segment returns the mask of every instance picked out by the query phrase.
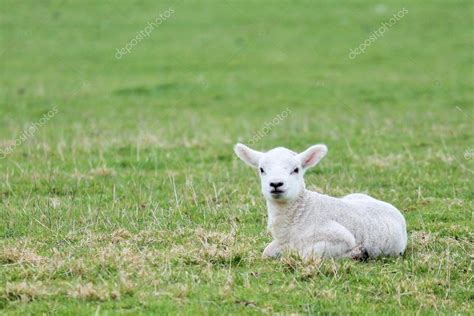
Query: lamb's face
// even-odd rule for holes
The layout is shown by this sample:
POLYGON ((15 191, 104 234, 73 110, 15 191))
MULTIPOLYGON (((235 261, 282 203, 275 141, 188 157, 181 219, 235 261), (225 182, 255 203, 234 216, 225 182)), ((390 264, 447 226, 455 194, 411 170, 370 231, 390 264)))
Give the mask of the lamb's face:
POLYGON ((235 145, 235 151, 238 157, 248 164, 258 169, 261 181, 261 191, 267 200, 284 203, 296 199, 305 188, 304 179, 304 172, 309 168, 313 166, 323 158, 327 151, 326 145, 316 145, 299 154, 285 148, 279 147, 264 153, 253 150, 242 144, 235 145))
POLYGON ((285 148, 279 147, 262 154, 259 160, 258 169, 261 181, 261 191, 265 198, 269 200, 276 200, 285 201, 295 199, 304 189, 303 171, 301 161, 297 158, 297 154, 285 148))

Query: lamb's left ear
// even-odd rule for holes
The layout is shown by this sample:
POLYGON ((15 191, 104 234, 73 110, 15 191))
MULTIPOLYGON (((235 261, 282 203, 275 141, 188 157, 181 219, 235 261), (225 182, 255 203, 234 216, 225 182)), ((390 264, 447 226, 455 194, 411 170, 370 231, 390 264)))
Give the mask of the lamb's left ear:
POLYGON ((310 147, 306 150, 298 155, 299 159, 301 160, 302 166, 305 169, 312 167, 318 163, 326 154, 328 150, 326 145, 320 144, 316 145, 314 145, 310 147))
POLYGON ((239 143, 235 145, 234 150, 237 156, 246 163, 251 166, 256 168, 258 165, 260 158, 262 154, 261 152, 254 150, 242 144, 239 143))

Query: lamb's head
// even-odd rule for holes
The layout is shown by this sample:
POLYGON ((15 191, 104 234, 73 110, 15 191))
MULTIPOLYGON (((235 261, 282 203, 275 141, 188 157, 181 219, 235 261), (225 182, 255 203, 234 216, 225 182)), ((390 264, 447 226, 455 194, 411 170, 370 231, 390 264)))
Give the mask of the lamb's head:
POLYGON ((264 196, 267 200, 282 203, 288 202, 297 198, 305 190, 304 174, 307 169, 317 164, 327 153, 327 147, 324 145, 315 145, 310 147, 302 153, 298 154, 288 149, 281 147, 276 148, 266 152, 260 152, 252 149, 242 144, 236 144, 234 150, 237 156, 246 163, 251 166, 258 169, 261 181, 261 189, 264 196))

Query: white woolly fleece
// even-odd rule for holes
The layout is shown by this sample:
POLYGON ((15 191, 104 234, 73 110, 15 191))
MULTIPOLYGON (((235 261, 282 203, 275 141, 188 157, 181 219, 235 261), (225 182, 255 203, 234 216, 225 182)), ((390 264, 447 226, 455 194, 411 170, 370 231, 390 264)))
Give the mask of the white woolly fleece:
POLYGON ((299 154, 281 147, 262 153, 238 143, 235 147, 236 154, 249 165, 259 169, 263 194, 267 200, 268 214, 268 226, 274 239, 264 250, 263 255, 267 257, 277 257, 284 251, 297 251, 302 258, 327 258, 350 257, 357 259, 364 259, 368 256, 373 257, 384 255, 398 256, 404 253, 407 243, 406 223, 403 215, 392 205, 363 194, 358 193, 336 198, 306 190, 303 177, 306 170, 319 162, 327 152, 326 145, 316 145, 299 154))

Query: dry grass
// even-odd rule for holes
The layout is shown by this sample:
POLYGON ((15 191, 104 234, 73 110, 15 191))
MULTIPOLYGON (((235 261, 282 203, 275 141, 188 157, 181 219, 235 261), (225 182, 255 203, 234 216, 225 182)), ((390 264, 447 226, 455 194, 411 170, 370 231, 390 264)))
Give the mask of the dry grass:
POLYGON ((14 144, 25 128, 56 105, 59 113, 0 162, 0 314, 22 315, 199 314, 216 315, 267 314, 473 314, 473 160, 464 154, 472 147, 473 95, 469 30, 473 29, 471 3, 467 0, 376 4, 369 1, 323 3, 278 1, 270 6, 262 1, 171 1, 175 14, 119 61, 114 57, 115 49, 124 44, 166 5, 150 0, 132 1, 60 1, 4 0, 6 10, 0 10, 0 36, 2 40, 0 82, 0 150, 14 144), (306 173, 307 187, 329 195, 340 196, 359 191, 396 205, 408 220, 409 246, 403 258, 382 258, 362 263, 345 260, 302 261, 289 253, 280 260, 263 260, 260 255, 270 238, 266 230, 266 211, 255 173, 233 155, 232 146, 236 141, 247 143, 286 107, 292 112, 252 145, 262 151, 281 145, 299 151, 314 143, 326 143, 329 155, 315 168, 306 173), (348 52, 404 5, 410 12, 354 60, 348 59, 348 52))
MULTIPOLYGON (((276 274, 283 273, 292 275, 293 281, 283 286, 288 291, 304 282, 312 289, 320 280, 330 280, 335 286, 359 269, 360 264, 349 260, 313 260, 304 262, 290 253, 278 261, 261 259, 257 242, 248 238, 239 238, 235 230, 227 233, 206 230, 201 227, 190 230, 164 231, 146 230, 134 233, 124 229, 99 234, 88 231, 69 238, 78 242, 61 249, 42 249, 42 243, 24 238, 18 246, 8 245, 2 246, 0 261, 9 268, 2 274, 8 280, 0 295, 3 300, 27 302, 54 296, 61 296, 88 301, 116 301, 128 296, 144 299, 150 295, 150 290, 160 296, 171 294, 177 300, 185 300, 193 291, 181 281, 174 285, 172 281, 183 277, 181 268, 187 266, 200 268, 183 278, 199 283, 206 279, 222 278, 222 286, 219 293, 224 297, 232 294, 237 284, 236 275, 223 273, 226 269, 235 269, 239 266, 255 268, 244 282, 244 287, 250 288, 251 280, 261 278, 270 265, 276 268, 276 274), (21 280, 15 279, 14 275, 21 275, 21 280), (76 254, 79 247, 82 251, 81 255, 76 254)), ((457 267, 459 253, 472 254, 472 244, 469 240, 435 236, 432 232, 414 231, 410 237, 410 248, 405 258, 395 260, 400 267, 393 271, 395 279, 387 278, 387 282, 394 282, 395 287, 389 290, 401 302, 409 295, 424 304, 423 308, 438 308, 440 303, 438 295, 432 290, 438 288, 448 289, 456 287, 450 280, 451 275, 457 267), (430 271, 434 278, 423 280, 415 276, 422 271, 430 271), (443 256, 439 256, 439 246, 446 249, 443 256), (414 278, 402 277, 407 273, 414 278)), ((315 298, 330 299, 337 298, 337 291, 330 287, 313 292, 315 298)), ((268 307, 249 301, 236 300, 236 304, 264 310, 268 307)), ((456 304, 447 293, 441 302, 444 307, 456 304)), ((385 292, 373 288, 373 295, 383 297, 385 292)), ((376 266, 368 262, 367 273, 371 273, 376 266)), ((465 267, 467 276, 472 272, 472 264, 465 267)), ((356 299, 363 300, 364 292, 355 295, 356 299)), ((393 268, 387 266, 387 277, 393 268)), ((273 284, 270 278, 269 287, 273 284)))

